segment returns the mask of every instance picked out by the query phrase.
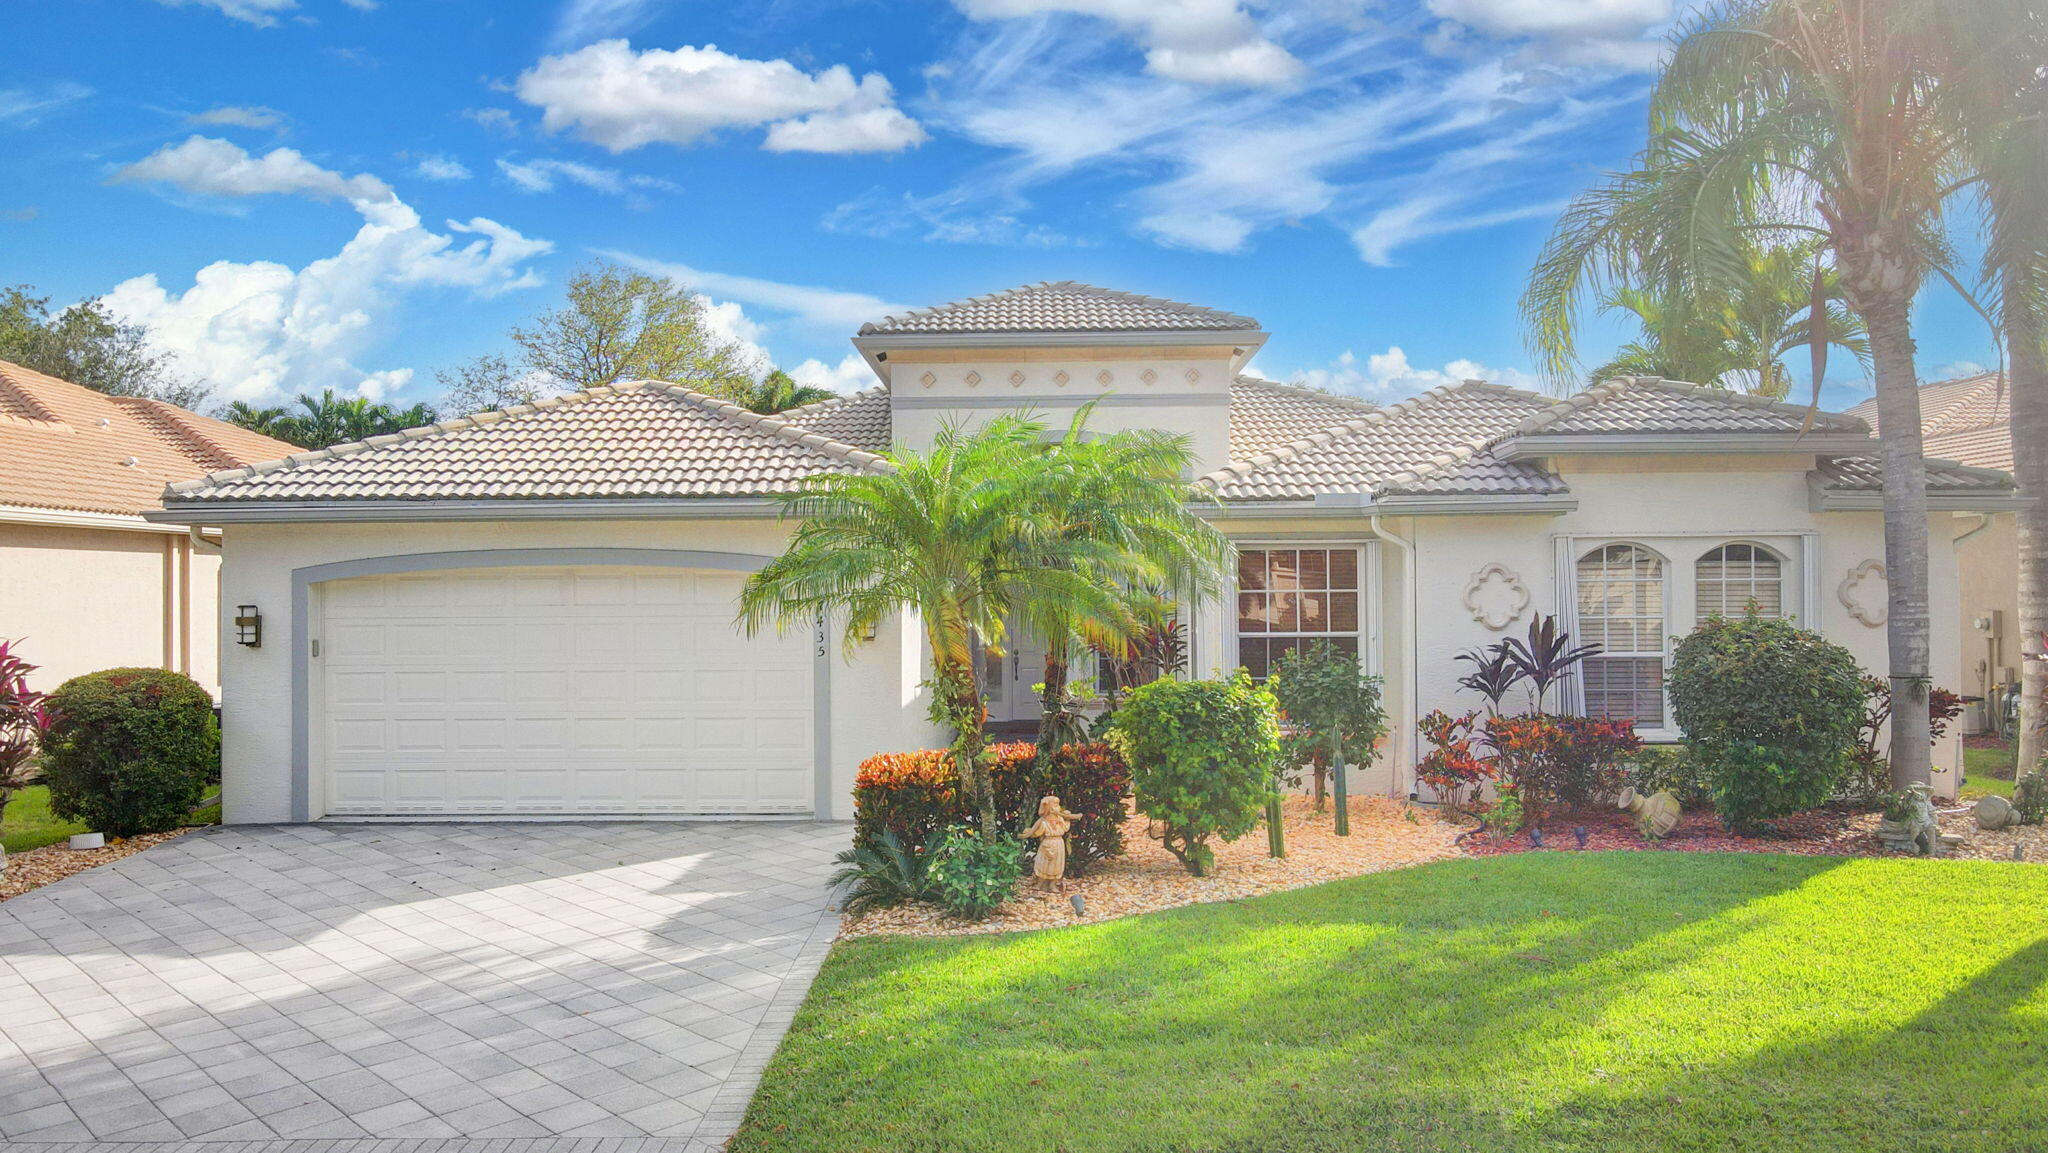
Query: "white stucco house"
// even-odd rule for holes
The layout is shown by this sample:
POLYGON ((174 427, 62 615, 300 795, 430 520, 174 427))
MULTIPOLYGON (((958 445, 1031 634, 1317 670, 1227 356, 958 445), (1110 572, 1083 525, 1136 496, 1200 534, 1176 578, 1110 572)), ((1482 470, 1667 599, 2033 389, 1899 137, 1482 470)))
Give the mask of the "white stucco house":
MULTIPOLYGON (((1882 672, 1886 603, 1875 445, 1862 421, 1827 415, 1802 433, 1804 410, 1657 379, 1620 380, 1562 400, 1474 381, 1380 407, 1244 375, 1268 334, 1243 315, 1069 283, 1051 282, 882 319, 853 338, 879 383, 856 395, 765 418, 669 383, 624 384, 214 475, 171 487, 155 520, 220 530, 224 604, 258 606, 261 646, 223 645, 226 819, 244 823, 355 817, 780 814, 848 818, 855 768, 870 753, 933 744, 919 684, 927 677, 915 622, 897 620, 846 660, 827 630, 747 639, 733 625, 737 589, 787 538, 770 497, 817 473, 869 469, 892 444, 919 445, 944 423, 1021 409, 1059 420, 1093 399, 1096 428, 1153 427, 1188 435, 1221 505, 1213 515, 1241 549, 1237 587, 1219 603, 1185 605, 1195 672, 1266 668, 1276 652, 1321 637, 1350 649, 1386 682, 1396 735, 1355 787, 1406 796, 1412 789, 1414 717, 1478 704, 1456 688, 1453 656, 1547 612, 1606 648, 1572 693, 1570 707, 1633 719, 1651 739, 1676 737, 1660 684, 1668 648, 1703 616, 1757 604, 1823 630, 1882 672)), ((1952 517, 2012 504, 2005 474, 1940 464, 1932 470, 1933 540, 1950 541, 1952 517)), ((1958 684, 1954 551, 1940 547, 1933 562, 1938 680, 1958 684)), ((997 718, 1032 716, 1033 657, 1022 644, 987 668, 997 718)), ((1959 753, 1952 740, 1936 754, 1951 791, 1959 753)))

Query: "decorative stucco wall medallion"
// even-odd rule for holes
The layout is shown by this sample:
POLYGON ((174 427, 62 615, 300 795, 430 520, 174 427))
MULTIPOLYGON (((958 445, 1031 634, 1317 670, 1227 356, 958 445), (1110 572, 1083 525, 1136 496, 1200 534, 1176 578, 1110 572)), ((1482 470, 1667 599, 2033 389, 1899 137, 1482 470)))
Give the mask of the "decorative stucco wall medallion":
POLYGON ((1100 370, 1096 377, 1098 383, 1104 386, 1110 385, 1114 379, 1113 373, 1107 369, 1100 370))
POLYGON ((1021 387, 1025 382, 1026 378, 1024 373, 1020 370, 1014 370, 1009 377, 1010 383, 1015 387, 1021 387))
POLYGON ((1869 627, 1882 626, 1888 619, 1888 576, 1883 562, 1874 559, 1866 561, 1852 569, 1838 587, 1838 599, 1854 619, 1869 627))
POLYGON ((964 378, 966 383, 971 387, 977 386, 981 382, 982 378, 978 372, 970 370, 964 378))
POLYGON ((1063 370, 1058 370, 1054 375, 1053 379, 1056 385, 1063 387, 1069 383, 1071 378, 1067 372, 1063 370))
POLYGON ((1157 372, 1151 368, 1147 368, 1139 375, 1142 382, 1148 385, 1156 383, 1158 376, 1157 372))
POLYGON ((937 381, 936 375, 933 372, 927 371, 921 375, 920 380, 924 387, 929 388, 933 387, 937 381))
POLYGON ((1474 619, 1492 631, 1502 630, 1515 621, 1529 605, 1532 596, 1514 571, 1497 562, 1488 564, 1474 574, 1463 593, 1463 603, 1474 619))

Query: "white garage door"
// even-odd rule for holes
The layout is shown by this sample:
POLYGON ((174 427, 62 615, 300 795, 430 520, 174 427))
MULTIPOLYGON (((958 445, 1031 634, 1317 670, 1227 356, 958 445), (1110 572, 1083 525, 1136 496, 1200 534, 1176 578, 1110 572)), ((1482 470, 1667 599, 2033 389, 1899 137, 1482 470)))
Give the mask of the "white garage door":
POLYGON ((320 585, 320 656, 313 661, 322 690, 313 721, 329 813, 339 815, 809 813, 813 807, 813 664, 806 636, 744 638, 734 625, 734 604, 744 574, 728 571, 597 566, 457 570, 347 579, 320 585))

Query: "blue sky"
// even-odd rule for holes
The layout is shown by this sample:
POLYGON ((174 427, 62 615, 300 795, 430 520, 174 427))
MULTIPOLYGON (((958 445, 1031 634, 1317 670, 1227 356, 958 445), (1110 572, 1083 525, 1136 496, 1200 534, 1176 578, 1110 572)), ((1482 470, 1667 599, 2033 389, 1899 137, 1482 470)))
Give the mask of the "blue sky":
MULTIPOLYGON (((1514 306, 1526 271, 1561 203, 1641 145, 1644 92, 1676 0, 957 0, 794 3, 790 0, 67 0, 9 6, 10 69, 0 81, 0 283, 30 283, 64 303, 99 294, 217 385, 216 399, 267 400, 325 386, 409 401, 437 396, 434 371, 503 346, 506 327, 553 301, 569 271, 598 254, 675 274, 708 296, 719 324, 803 378, 850 389, 869 383, 846 341, 861 319, 1042 279, 1078 279, 1256 315, 1273 335, 1257 369, 1383 400, 1468 374, 1531 385, 1514 306)), ((1994 361, 1991 337, 1962 305, 1931 293, 1918 323, 1924 376, 1994 361)), ((1825 398, 1840 407, 1869 394, 1841 362, 1825 398)), ((1597 355, 1621 332, 1596 328, 1587 351, 1597 355)))

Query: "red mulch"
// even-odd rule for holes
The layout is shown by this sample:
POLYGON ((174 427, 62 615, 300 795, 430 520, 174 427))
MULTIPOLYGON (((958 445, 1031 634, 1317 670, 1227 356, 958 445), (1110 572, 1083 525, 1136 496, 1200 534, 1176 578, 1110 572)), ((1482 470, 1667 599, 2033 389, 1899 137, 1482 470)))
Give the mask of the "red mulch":
MULTIPOLYGON (((1648 841, 1637 832, 1632 814, 1614 809, 1555 814, 1543 822, 1544 851, 1580 851, 1574 828, 1586 829, 1585 850, 1621 850, 1697 852, 1769 852, 1808 855, 1891 855, 1873 835, 1879 815, 1870 811, 1844 807, 1826 807, 1776 820, 1774 836, 1744 836, 1727 831, 1711 812, 1687 811, 1679 827, 1663 841, 1648 841)), ((1467 836, 1461 845, 1470 855, 1481 856, 1537 851, 1526 829, 1507 838, 1485 835, 1467 836)))
POLYGON ((1963 736, 1964 743, 1966 748, 1989 748, 2003 750, 2009 750, 2011 746, 1993 734, 1986 733, 1963 736))

